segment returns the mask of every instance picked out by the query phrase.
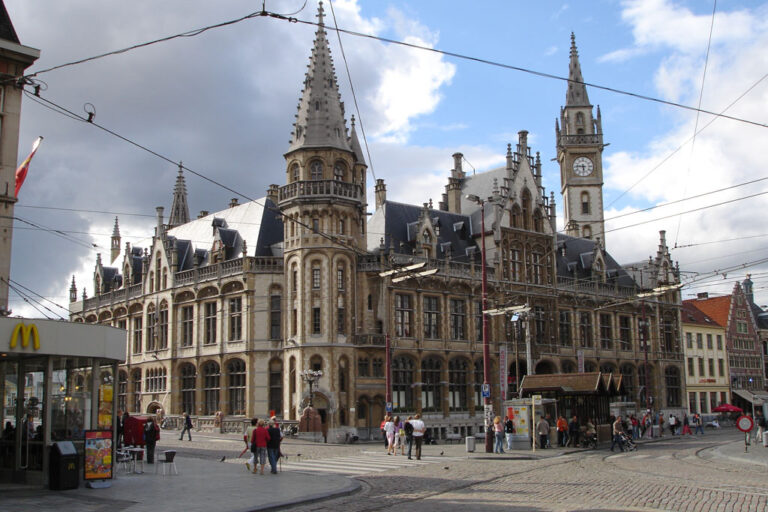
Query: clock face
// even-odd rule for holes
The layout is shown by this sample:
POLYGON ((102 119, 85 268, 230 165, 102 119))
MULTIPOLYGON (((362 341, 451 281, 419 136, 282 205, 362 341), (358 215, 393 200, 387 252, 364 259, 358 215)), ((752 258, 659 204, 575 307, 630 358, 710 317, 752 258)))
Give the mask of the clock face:
POLYGON ((580 176, 586 176, 590 175, 593 171, 593 162, 589 158, 585 157, 579 157, 574 160, 573 167, 574 173, 580 176))

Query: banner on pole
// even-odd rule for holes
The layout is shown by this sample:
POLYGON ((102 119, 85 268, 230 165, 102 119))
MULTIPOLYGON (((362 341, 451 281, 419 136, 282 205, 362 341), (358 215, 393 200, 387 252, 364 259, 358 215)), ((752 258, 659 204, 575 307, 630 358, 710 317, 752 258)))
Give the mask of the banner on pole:
POLYGON ((500 396, 502 401, 508 400, 507 399, 508 382, 507 375, 508 370, 507 355, 507 349, 505 346, 501 346, 499 356, 499 382, 500 396))

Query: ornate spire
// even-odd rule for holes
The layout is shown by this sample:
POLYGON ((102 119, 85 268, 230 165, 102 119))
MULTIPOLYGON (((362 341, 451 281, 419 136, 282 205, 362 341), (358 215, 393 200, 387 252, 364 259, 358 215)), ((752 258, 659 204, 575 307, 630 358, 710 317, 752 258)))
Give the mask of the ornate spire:
POLYGON ((111 241, 110 263, 114 262, 120 254, 121 246, 121 238, 120 234, 118 221, 118 217, 115 217, 115 221, 111 241))
POLYGON ((322 3, 320 1, 317 14, 319 25, 316 34, 308 68, 292 134, 288 153, 304 148, 335 148, 351 152, 344 115, 344 108, 339 91, 327 36, 324 26, 324 13, 322 3))
POLYGON ((353 114, 351 117, 351 126, 350 145, 354 153, 358 163, 364 164, 365 160, 364 156, 355 128, 355 118, 353 114))
POLYGON ((569 74, 569 80, 566 98, 566 106, 590 106, 589 100, 581 71, 577 47, 576 46, 574 33, 572 31, 571 38, 569 74))
POLYGON ((182 162, 179 162, 178 174, 174 190, 173 199, 168 224, 169 229, 190 222, 189 211, 187 201, 187 193, 183 171, 183 167, 182 162))

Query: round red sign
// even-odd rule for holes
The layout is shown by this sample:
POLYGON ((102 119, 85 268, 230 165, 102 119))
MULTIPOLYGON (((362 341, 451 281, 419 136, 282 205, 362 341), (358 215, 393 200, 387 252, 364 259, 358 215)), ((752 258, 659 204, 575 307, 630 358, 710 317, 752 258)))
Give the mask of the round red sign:
POLYGON ((752 430, 754 425, 752 418, 748 416, 743 415, 738 418, 736 422, 737 428, 743 432, 748 432, 752 430))

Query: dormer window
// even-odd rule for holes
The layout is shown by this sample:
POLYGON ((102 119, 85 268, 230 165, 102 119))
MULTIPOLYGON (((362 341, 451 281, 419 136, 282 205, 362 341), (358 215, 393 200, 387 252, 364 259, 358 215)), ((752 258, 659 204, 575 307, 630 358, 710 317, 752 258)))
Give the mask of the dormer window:
POLYGON ((431 244, 432 240, 432 237, 430 232, 426 230, 423 233, 423 243, 426 244, 431 244))
POLYGON ((323 180, 323 165, 321 161, 315 159, 310 165, 310 180, 323 180))
POLYGON ((300 177, 300 170, 298 164, 294 164, 291 171, 292 177, 292 181, 295 182, 299 181, 300 177))

